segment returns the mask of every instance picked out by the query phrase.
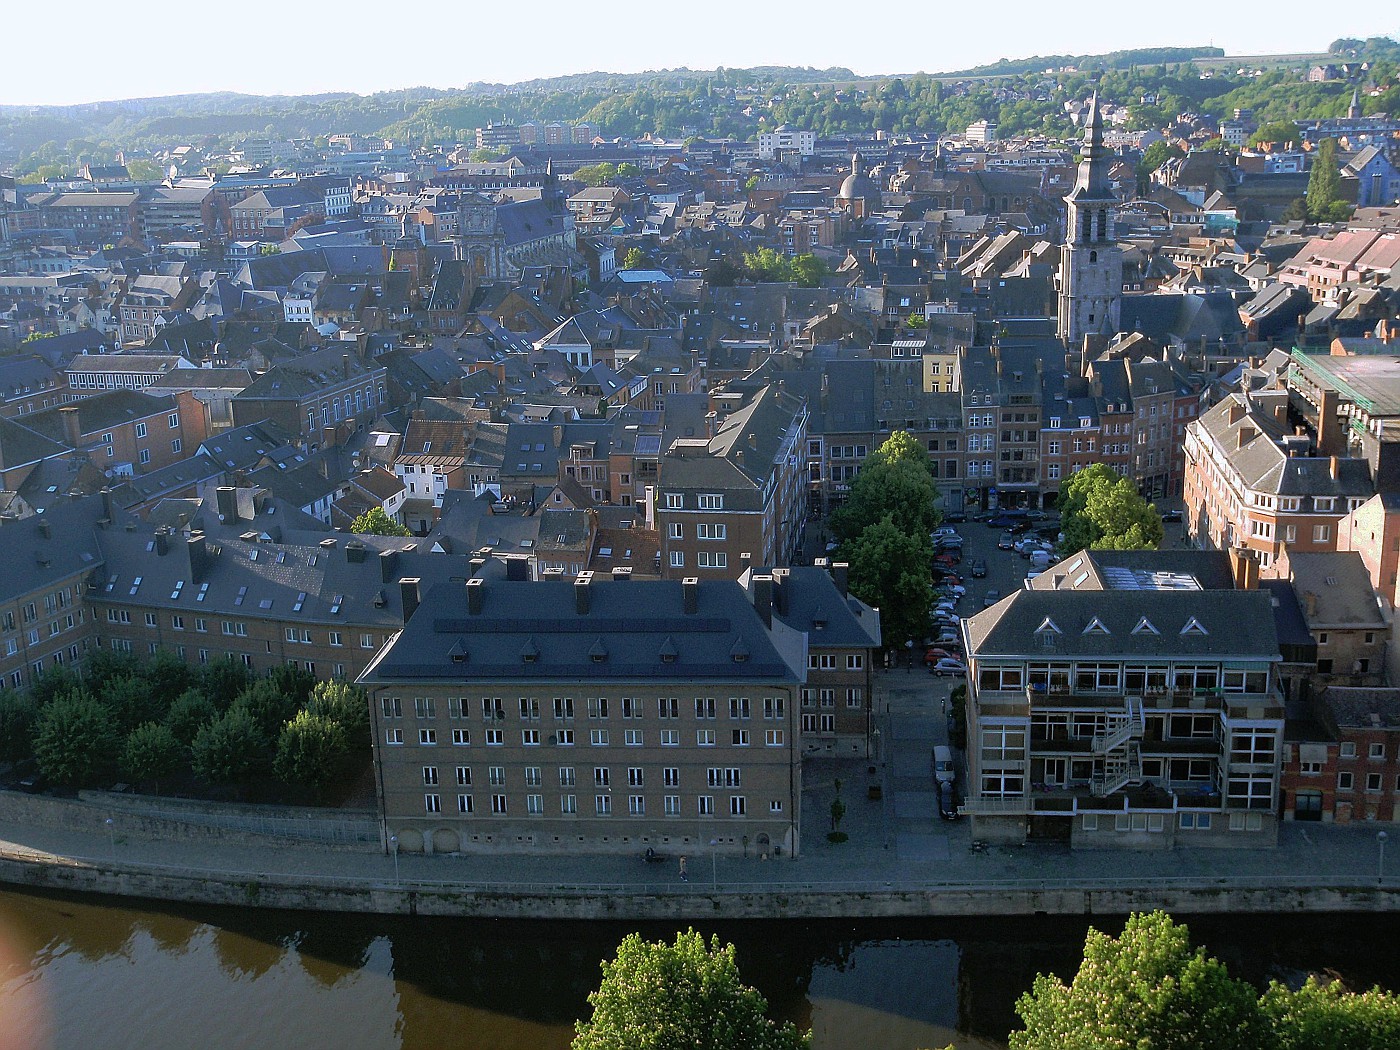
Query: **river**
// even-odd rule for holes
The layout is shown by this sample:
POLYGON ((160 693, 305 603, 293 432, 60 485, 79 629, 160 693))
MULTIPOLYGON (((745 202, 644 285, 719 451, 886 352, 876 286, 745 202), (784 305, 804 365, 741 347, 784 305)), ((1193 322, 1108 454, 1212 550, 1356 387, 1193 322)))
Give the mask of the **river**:
MULTIPOLYGON (((273 1047, 300 1050, 428 1050, 452 1045, 480 1050, 565 1050, 600 967, 629 925, 413 919, 149 905, 111 899, 0 891, 0 1050, 265 1050, 273 1047)), ((956 1043, 958 1050, 998 1049, 1015 1021, 1012 1006, 1038 971, 1073 973, 1089 920, 1041 917, 1009 919, 720 924, 705 929, 737 944, 742 975, 767 995, 773 1013, 814 1029, 816 1050, 912 1050, 956 1043)), ((1296 981, 1311 971, 1333 971, 1354 986, 1400 987, 1399 916, 1214 916, 1190 920, 1194 936, 1242 977, 1296 981)), ((653 938, 674 930, 651 924, 641 930, 653 938)), ((1122 920, 1103 918, 1100 925, 1116 931, 1122 920)))

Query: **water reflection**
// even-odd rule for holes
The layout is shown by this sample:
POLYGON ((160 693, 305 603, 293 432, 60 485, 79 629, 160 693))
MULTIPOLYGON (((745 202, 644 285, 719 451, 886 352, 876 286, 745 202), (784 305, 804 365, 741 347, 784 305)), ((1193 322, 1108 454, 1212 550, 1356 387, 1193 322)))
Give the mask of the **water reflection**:
MULTIPOLYGON (((451 1042, 483 1050, 567 1050, 574 1024, 627 925, 405 919, 150 906, 56 895, 0 894, 0 1050, 181 1050, 194 1044, 212 1050, 262 1050, 266 1047, 427 1050, 451 1042)), ((777 1015, 813 1028, 817 1050, 910 1050, 956 1042, 960 1050, 996 1050, 1015 1021, 1013 1005, 1038 971, 1073 973, 1088 920, 1075 918, 718 924, 702 928, 736 943, 744 977, 763 991, 777 1015)), ((1238 974, 1258 982, 1332 968, 1356 985, 1400 984, 1400 958, 1391 950, 1400 917, 1277 916, 1191 919, 1193 934, 1238 974)), ((670 938, 674 927, 644 924, 644 936, 670 938)), ((1097 924, 1116 933, 1122 921, 1109 918, 1097 924)))

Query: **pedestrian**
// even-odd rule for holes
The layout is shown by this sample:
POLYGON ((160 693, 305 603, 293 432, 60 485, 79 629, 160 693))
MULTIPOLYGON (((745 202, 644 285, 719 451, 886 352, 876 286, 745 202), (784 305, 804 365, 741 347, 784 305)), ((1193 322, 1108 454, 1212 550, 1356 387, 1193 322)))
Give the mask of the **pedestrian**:
POLYGON ((683 854, 679 859, 679 872, 680 880, 684 882, 688 882, 687 865, 687 858, 683 854))

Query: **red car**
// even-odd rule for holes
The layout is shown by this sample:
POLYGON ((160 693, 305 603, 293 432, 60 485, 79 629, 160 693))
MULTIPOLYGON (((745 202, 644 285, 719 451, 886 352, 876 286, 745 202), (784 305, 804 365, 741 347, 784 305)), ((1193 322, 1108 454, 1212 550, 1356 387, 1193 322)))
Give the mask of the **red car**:
POLYGON ((924 661, 927 666, 931 666, 936 663, 939 659, 953 659, 962 660, 962 654, 960 649, 956 651, 949 648, 939 647, 929 647, 925 654, 924 661))

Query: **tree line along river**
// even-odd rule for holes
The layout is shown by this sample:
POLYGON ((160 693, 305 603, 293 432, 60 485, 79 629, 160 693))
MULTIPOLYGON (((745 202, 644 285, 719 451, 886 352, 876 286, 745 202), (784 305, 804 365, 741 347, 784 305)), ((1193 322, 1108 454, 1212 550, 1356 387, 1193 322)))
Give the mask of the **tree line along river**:
MULTIPOLYGON (((373 1050, 461 1046, 481 1050, 564 1050, 600 976, 599 964, 635 924, 396 918, 149 904, 99 897, 0 892, 0 1050, 225 1050, 270 1048, 373 1050)), ((817 1050, 913 1050, 955 1043, 960 1050, 999 1048, 1016 1021, 1012 1006, 1039 970, 1072 976, 1090 921, 1117 933, 1122 918, 990 917, 982 919, 724 923, 700 928, 736 943, 743 977, 764 993, 774 1014, 813 1028, 817 1050)), ((1331 972, 1356 987, 1400 988, 1400 915, 1289 915, 1189 916, 1193 937, 1245 979, 1299 981, 1309 972, 1331 972)), ((671 939, 674 927, 644 923, 645 936, 671 939)))

